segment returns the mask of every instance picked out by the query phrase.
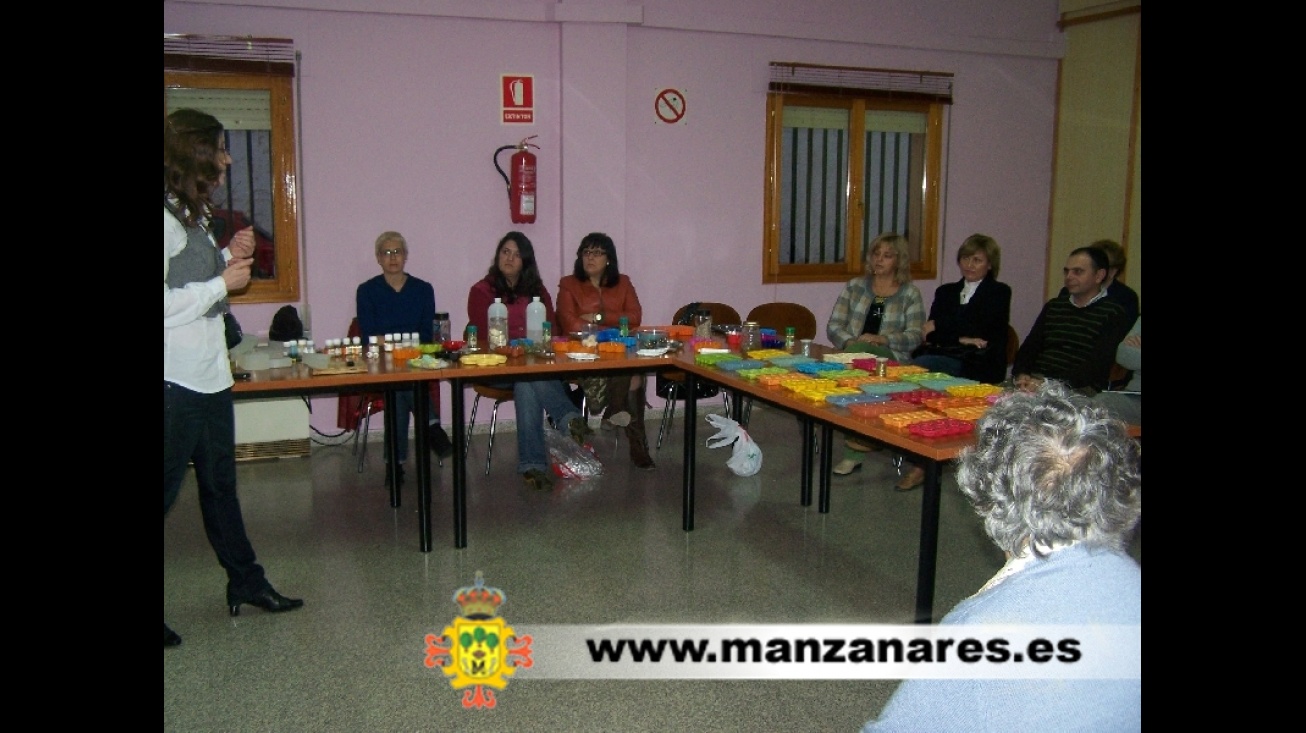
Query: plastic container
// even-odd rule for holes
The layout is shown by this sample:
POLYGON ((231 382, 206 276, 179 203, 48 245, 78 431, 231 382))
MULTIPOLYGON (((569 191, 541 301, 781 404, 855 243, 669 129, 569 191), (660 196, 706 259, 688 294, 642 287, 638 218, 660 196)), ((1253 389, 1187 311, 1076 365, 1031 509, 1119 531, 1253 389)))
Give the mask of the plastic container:
POLYGON ((637 345, 640 350, 651 350, 667 348, 669 344, 669 335, 667 330, 654 328, 639 328, 636 333, 637 345))
POLYGON ((506 346, 508 342, 508 311, 501 298, 496 297, 494 301, 487 310, 487 344, 490 351, 506 346))
POLYGON ((583 331, 569 333, 569 344, 567 350, 570 353, 588 353, 597 354, 599 341, 597 334, 583 331))
POLYGON ((546 309, 539 296, 534 296, 531 303, 526 308, 526 337, 534 343, 544 342, 543 325, 547 316, 546 309))

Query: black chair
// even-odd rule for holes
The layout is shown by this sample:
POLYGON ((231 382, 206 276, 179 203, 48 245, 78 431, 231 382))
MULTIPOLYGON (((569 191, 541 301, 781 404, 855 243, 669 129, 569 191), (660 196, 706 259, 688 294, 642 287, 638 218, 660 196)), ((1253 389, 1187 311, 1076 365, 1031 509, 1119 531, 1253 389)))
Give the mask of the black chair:
MULTIPOLYGON (((656 373, 655 391, 658 396, 666 400, 655 449, 660 449, 674 409, 674 402, 682 397, 686 376, 682 370, 669 370, 656 373)), ((727 304, 711 302, 699 302, 695 304, 688 304, 677 310, 673 320, 675 324, 689 323, 693 316, 689 311, 691 306, 711 311, 713 325, 740 325, 742 321, 737 310, 727 304)), ((703 380, 696 380, 695 399, 709 398, 721 394, 728 413, 730 406, 728 393, 721 391, 719 386, 703 380)))

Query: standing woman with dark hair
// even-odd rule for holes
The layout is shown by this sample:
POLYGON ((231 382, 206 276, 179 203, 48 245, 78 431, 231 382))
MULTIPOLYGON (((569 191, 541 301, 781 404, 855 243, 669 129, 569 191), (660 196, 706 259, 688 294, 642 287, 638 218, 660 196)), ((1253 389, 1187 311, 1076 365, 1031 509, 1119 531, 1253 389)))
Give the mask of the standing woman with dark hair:
MULTIPOLYGON (((242 289, 250 283, 254 239, 252 227, 236 232, 225 252, 219 249, 208 229, 212 195, 223 183, 231 159, 226 150, 224 128, 216 118, 194 109, 177 110, 165 118, 164 192, 164 518, 178 496, 189 463, 194 463, 201 512, 207 537, 228 577, 226 596, 229 613, 235 617, 244 603, 275 613, 301 607, 304 601, 285 597, 272 588, 256 558, 245 529, 236 486, 233 386, 224 326, 228 292, 242 289)), ((180 644, 182 639, 164 623, 165 647, 180 644)))
MULTIPOLYGON (((632 332, 642 324, 642 307, 630 278, 620 272, 614 242, 607 234, 595 232, 584 236, 577 250, 573 273, 562 278, 559 284, 558 317, 563 328, 568 332, 583 331, 586 327, 601 328, 617 327, 624 316, 632 332)), ((612 425, 626 428, 632 463, 642 470, 653 470, 656 466, 648 450, 644 419, 646 390, 644 376, 627 373, 601 378, 605 383, 606 398, 602 404, 592 404, 591 411, 603 410, 603 419, 612 425)))
MULTIPOLYGON (((569 398, 564 383, 554 378, 520 379, 495 385, 513 390, 517 423, 518 470, 527 485, 537 490, 549 490, 553 484, 549 468, 549 459, 544 432, 544 413, 548 413, 560 430, 566 430, 577 444, 584 445, 591 431, 584 417, 569 398)), ((488 309, 496 297, 502 300, 508 311, 508 336, 510 340, 526 337, 526 310, 533 297, 539 296, 546 309, 546 320, 554 319, 553 301, 540 277, 532 243, 524 233, 513 231, 502 237, 496 248, 495 258, 485 277, 471 287, 468 297, 469 322, 482 334, 488 334, 488 309)))

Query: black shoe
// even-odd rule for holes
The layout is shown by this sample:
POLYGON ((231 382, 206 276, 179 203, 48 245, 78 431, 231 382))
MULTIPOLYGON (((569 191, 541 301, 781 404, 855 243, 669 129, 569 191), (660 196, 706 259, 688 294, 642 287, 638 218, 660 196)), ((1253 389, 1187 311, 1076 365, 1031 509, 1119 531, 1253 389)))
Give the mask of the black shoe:
POLYGON ((164 644, 165 648, 179 646, 182 642, 182 638, 165 623, 164 626, 164 644))
POLYGON ((434 453, 442 459, 451 456, 453 451, 453 446, 449 437, 440 425, 431 423, 428 427, 428 442, 431 449, 434 453))
POLYGON ((593 435, 593 431, 588 425, 588 420, 584 417, 574 417, 569 423, 568 428, 570 437, 575 441, 577 445, 584 447, 588 441, 589 437, 593 435))
POLYGON ((229 593, 228 602, 230 615, 234 617, 239 615, 241 604, 250 604, 272 613, 289 611, 303 606, 303 600, 288 598, 280 594, 271 587, 267 587, 263 590, 245 598, 233 598, 229 593))
POLYGON ((523 474, 523 479, 527 486, 534 490, 547 491, 553 488, 553 480, 545 471, 538 469, 529 469, 523 474))

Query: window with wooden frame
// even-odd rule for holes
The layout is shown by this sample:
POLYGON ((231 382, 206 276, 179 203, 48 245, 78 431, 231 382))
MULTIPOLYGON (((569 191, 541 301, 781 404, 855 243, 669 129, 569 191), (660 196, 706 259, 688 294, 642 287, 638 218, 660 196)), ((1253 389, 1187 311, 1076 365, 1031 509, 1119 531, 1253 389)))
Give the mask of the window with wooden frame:
POLYGON ((290 40, 164 34, 164 115, 181 108, 194 108, 216 116, 225 128, 226 146, 232 159, 224 187, 215 194, 211 231, 222 247, 236 231, 253 225, 256 239, 255 261, 250 286, 230 298, 237 303, 294 302, 299 300, 298 182, 293 94, 295 54, 290 40))
POLYGON ((951 73, 900 71, 773 62, 767 104, 767 137, 763 283, 844 281, 863 273, 863 254, 878 235, 891 231, 908 237, 912 278, 931 279, 937 276, 937 263, 944 115, 952 94, 951 73))

